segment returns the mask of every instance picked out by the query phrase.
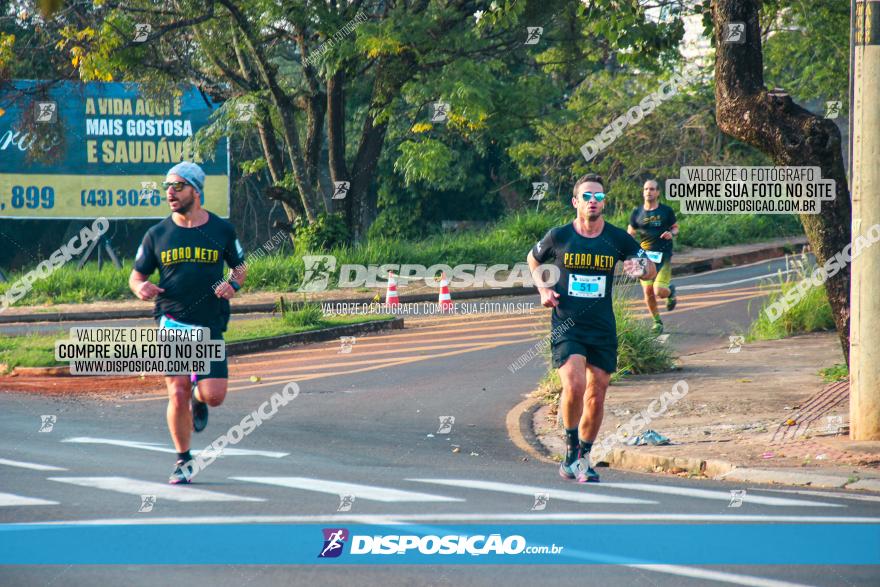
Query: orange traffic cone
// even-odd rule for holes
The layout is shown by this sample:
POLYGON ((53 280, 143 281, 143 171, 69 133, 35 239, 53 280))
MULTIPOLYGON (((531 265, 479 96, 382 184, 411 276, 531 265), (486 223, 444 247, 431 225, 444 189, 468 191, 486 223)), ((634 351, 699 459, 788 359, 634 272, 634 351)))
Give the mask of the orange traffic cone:
POLYGON ((441 286, 438 303, 441 312, 450 311, 454 308, 451 298, 448 281, 444 271, 441 274, 441 286))
POLYGON ((399 296, 398 296, 396 279, 391 271, 389 271, 388 276, 388 283, 387 287, 386 294, 385 304, 391 306, 400 304, 399 296))

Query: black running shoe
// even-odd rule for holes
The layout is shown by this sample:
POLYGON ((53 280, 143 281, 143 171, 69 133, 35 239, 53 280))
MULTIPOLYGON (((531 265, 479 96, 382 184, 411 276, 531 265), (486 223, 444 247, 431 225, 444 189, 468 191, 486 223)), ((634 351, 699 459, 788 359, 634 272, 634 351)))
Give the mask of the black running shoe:
POLYGON ((168 484, 189 484, 190 480, 184 472, 184 467, 186 464, 186 462, 182 460, 178 460, 175 465, 174 469, 168 480, 168 484))
POLYGON ((677 304, 677 300, 675 292, 676 288, 675 285, 670 284, 670 294, 667 299, 666 308, 669 311, 673 310, 677 304))
POLYGON ((194 385, 191 403, 192 408, 193 428, 196 433, 201 432, 207 426, 208 420, 208 408, 207 404, 196 399, 196 388, 194 385))

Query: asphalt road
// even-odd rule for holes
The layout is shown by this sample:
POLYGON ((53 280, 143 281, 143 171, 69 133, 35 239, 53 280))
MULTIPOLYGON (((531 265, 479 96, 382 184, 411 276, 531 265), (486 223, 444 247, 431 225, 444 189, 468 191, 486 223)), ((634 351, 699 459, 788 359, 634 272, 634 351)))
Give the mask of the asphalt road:
MULTIPOLYGON (((880 496, 851 492, 789 493, 714 481, 680 479, 601 469, 602 483, 585 487, 559 478, 553 465, 534 461, 512 443, 505 417, 532 390, 547 368, 538 358, 514 373, 507 367, 547 333, 547 312, 537 308, 523 313, 409 318, 406 330, 358 337, 348 353, 336 341, 236 358, 231 361, 230 393, 223 407, 212 409, 209 429, 194 438, 194 449, 205 446, 290 382, 299 385, 299 396, 207 468, 187 487, 164 485, 174 459, 165 423, 163 393, 133 396, 120 389, 118 398, 62 398, 0 393, 0 523, 39 522, 157 524, 228 523, 414 523, 430 525, 470 523, 649 523, 661 520, 714 525, 721 541, 732 522, 771 523, 794 519, 822 524, 868 518, 880 522, 880 496), (730 507, 732 489, 748 491, 741 507, 730 507), (355 497, 350 512, 339 512, 341 494, 355 497), (42 415, 56 416, 51 431, 39 431, 42 415), (550 494, 545 509, 534 510, 536 493, 550 494), (143 494, 156 496, 152 511, 143 512, 143 494), (440 430, 441 420, 452 415, 451 430, 440 430)), ((196 585, 384 584, 389 585, 538 585, 695 585, 728 584, 779 587, 795 585, 880 585, 880 569, 870 566, 780 566, 729 565, 444 567, 398 566, 349 567, 228 565, 206 566, 86 566, 0 567, 1 585, 152 585, 183 581, 196 585)), ((664 317, 671 344, 682 354, 728 344, 728 336, 743 332, 760 306, 760 283, 783 263, 774 261, 679 279, 680 308, 664 317)), ((183 549, 212 548, 210 535, 200 544, 180 544, 183 549)), ((485 301, 527 305, 534 297, 485 301)))

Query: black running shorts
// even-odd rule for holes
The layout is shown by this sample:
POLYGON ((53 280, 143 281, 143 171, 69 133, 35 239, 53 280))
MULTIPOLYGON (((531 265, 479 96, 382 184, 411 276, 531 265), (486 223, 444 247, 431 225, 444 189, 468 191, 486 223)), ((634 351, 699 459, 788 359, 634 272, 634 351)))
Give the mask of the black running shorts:
POLYGON ((605 344, 599 345, 586 343, 572 338, 563 338, 553 343, 551 347, 553 368, 561 368, 570 356, 575 354, 585 356, 588 364, 601 369, 610 374, 615 372, 617 367, 617 344, 611 345, 605 344))

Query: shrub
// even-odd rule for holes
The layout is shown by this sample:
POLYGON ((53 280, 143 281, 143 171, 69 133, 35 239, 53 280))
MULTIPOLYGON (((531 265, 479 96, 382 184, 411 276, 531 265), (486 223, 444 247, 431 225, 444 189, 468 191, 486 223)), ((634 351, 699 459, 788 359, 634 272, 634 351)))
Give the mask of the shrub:
POLYGON ((795 280, 785 282, 780 275, 780 290, 771 294, 765 301, 755 321, 751 324, 748 335, 748 340, 766 340, 782 338, 798 334, 836 329, 832 312, 824 287, 811 287, 800 301, 791 306, 785 305, 785 311, 777 320, 771 321, 764 309, 784 297, 787 292, 796 287, 797 283, 811 274, 814 267, 806 261, 804 255, 799 262, 795 280))

